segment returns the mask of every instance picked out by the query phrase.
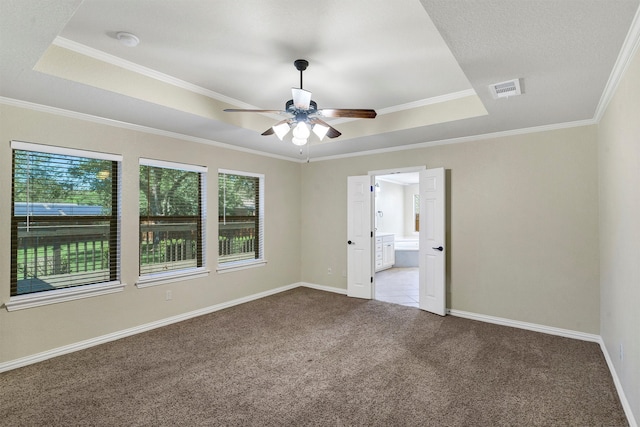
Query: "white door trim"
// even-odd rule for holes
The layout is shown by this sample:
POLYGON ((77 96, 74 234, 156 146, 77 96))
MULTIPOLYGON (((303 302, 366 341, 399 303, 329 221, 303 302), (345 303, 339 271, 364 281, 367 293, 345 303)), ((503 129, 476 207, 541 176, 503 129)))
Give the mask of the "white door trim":
MULTIPOLYGON (((420 295, 419 308, 441 315, 446 315, 446 264, 444 260, 446 260, 446 252, 435 255, 440 259, 435 263, 437 272, 435 276, 428 279, 427 275, 431 273, 427 271, 425 261, 434 251, 431 247, 425 247, 426 239, 422 228, 419 233, 420 247, 419 254, 420 260, 419 277, 420 295), (428 292, 426 285, 429 281, 428 292), (431 294, 435 291, 435 296, 431 294)), ((427 171, 434 171, 437 169, 429 169, 425 166, 416 166, 369 171, 368 174, 372 179, 372 184, 377 176, 384 175, 419 172, 421 176, 420 183, 420 188, 425 185, 423 177, 427 171)), ((439 221, 442 225, 442 229, 439 233, 438 240, 442 242, 437 245, 445 245, 446 201, 446 192, 441 195, 441 204, 442 212, 438 212, 439 221)), ((437 168, 440 172, 442 181, 438 184, 446 186, 446 179, 444 175, 444 168, 437 168)), ((372 261, 372 277, 375 277, 375 266, 372 261)), ((375 208, 374 203, 372 203, 371 208, 373 218, 375 208)), ((375 296, 375 280, 374 280, 372 292, 375 296)), ((420 192, 421 196, 425 189, 421 188, 420 192)), ((421 209, 424 207, 421 199, 421 209)))
POLYGON ((409 167, 397 168, 381 170, 369 171, 367 175, 371 176, 386 175, 400 173, 405 173, 418 172, 426 169, 426 165, 424 166, 419 166, 409 167))

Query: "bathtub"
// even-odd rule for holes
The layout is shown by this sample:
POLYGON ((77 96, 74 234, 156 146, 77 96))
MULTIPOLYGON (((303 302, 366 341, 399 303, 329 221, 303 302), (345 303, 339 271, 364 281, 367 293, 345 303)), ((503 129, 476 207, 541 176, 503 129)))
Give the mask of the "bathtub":
POLYGON ((409 237, 405 238, 396 238, 394 243, 395 255, 395 260, 394 267, 418 267, 419 263, 419 241, 417 237, 409 237))

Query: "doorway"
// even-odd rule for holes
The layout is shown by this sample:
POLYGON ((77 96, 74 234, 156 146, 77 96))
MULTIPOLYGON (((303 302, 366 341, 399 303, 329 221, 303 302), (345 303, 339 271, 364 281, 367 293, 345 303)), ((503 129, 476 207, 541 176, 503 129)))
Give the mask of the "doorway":
MULTIPOLYGON (((375 177, 379 175, 414 172, 419 171, 419 274, 419 308, 442 316, 446 315, 446 300, 445 296, 446 280, 445 268, 446 250, 444 246, 445 234, 445 195, 446 185, 444 168, 427 169, 423 167, 371 172, 367 175, 347 176, 347 296, 368 299, 374 298, 375 242, 381 237, 380 243, 385 243, 384 235, 374 238, 375 177)), ((382 255, 384 262, 395 255, 395 251, 387 249, 382 255)))
POLYGON ((373 212, 375 236, 374 249, 374 299, 381 301, 419 308, 419 230, 419 171, 375 175, 373 212))

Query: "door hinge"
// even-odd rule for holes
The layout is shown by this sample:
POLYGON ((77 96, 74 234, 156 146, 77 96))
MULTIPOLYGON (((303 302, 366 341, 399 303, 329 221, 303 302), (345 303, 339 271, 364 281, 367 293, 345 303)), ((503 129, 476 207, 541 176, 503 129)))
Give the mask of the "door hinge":
POLYGON ((373 238, 373 231, 371 231, 371 236, 369 237, 373 238))
POLYGON ((373 283, 373 278, 372 276, 370 282, 373 283))

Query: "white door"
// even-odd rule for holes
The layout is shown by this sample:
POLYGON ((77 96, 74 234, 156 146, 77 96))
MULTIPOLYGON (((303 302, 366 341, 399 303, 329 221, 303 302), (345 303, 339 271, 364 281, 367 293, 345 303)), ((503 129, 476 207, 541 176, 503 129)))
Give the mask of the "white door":
POLYGON ((368 176, 352 176, 348 177, 347 247, 348 264, 347 287, 347 296, 370 299, 373 295, 372 290, 372 234, 371 219, 372 177, 368 176))
POLYGON ((446 293, 445 270, 446 249, 445 244, 445 173, 444 168, 437 168, 420 171, 420 230, 419 234, 420 244, 419 275, 420 279, 419 294, 419 305, 421 309, 443 316, 446 314, 446 293))

